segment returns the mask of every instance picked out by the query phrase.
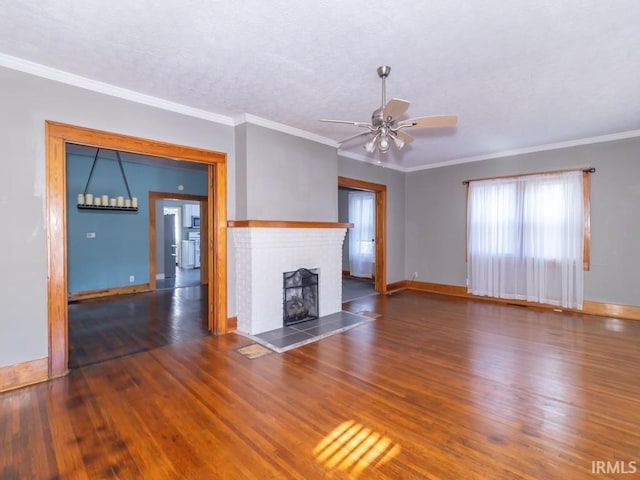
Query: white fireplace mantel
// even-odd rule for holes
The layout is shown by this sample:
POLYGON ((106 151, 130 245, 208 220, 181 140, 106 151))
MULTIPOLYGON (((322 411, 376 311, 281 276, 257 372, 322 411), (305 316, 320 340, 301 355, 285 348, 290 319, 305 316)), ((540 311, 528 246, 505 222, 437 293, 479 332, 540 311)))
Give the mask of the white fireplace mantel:
POLYGON ((319 274, 319 284, 318 288, 320 317, 339 312, 341 308, 342 245, 346 231, 350 224, 326 222, 297 222, 248 220, 228 222, 233 229, 233 236, 236 248, 236 283, 238 331, 253 335, 283 327, 283 273, 296 270, 300 268, 317 269, 319 274))

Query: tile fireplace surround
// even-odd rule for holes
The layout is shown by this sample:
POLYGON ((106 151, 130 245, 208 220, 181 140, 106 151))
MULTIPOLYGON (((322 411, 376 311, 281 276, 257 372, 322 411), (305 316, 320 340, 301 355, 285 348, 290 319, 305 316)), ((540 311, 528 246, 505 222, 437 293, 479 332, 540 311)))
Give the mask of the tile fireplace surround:
POLYGON ((300 268, 317 269, 319 274, 319 315, 322 317, 341 311, 342 244, 349 224, 326 222, 298 222, 248 220, 228 222, 232 228, 236 251, 237 330, 241 332, 253 335, 283 327, 283 273, 294 271, 300 268))

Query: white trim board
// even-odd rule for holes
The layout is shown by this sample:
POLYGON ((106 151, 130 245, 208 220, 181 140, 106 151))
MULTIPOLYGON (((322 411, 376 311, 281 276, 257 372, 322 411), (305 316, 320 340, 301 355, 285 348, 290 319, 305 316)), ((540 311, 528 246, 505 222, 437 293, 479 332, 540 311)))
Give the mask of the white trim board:
POLYGON ((408 172, 418 171, 480 161, 538 152, 552 150, 567 148, 584 145, 599 143, 637 137, 640 137, 640 130, 632 130, 628 131, 605 135, 572 140, 567 141, 516 149, 457 159, 421 166, 404 168, 404 172, 408 172))
POLYGON ((245 113, 234 117, 234 125, 239 125, 243 123, 248 123, 302 138, 306 139, 332 147, 337 148, 339 147, 339 143, 334 140, 300 129, 256 116, 248 113, 245 113))
POLYGON ((0 53, 0 66, 56 81, 88 90, 96 92, 165 110, 219 123, 224 125, 233 126, 234 124, 230 117, 187 106, 105 83, 53 68, 15 57, 0 53))

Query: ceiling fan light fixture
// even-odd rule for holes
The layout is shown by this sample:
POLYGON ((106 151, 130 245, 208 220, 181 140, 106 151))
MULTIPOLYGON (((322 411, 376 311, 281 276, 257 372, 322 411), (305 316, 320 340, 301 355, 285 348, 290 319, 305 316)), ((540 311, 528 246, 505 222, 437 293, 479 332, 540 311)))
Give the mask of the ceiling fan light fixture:
POLYGON ((389 151, 390 145, 389 139, 387 135, 381 135, 378 142, 378 150, 382 153, 386 153, 389 151))
POLYGON ((398 149, 399 150, 400 150, 404 147, 405 143, 405 141, 401 138, 397 136, 394 136, 392 137, 395 144, 398 149))
POLYGON ((375 151, 376 145, 376 138, 374 137, 371 141, 367 142, 364 146, 365 151, 368 153, 372 153, 375 151))

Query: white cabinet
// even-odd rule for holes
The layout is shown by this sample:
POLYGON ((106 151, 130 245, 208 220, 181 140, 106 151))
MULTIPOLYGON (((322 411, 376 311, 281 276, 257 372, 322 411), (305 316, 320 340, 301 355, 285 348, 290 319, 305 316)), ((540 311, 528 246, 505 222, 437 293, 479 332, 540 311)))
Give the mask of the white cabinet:
POLYGON ((193 240, 182 240, 181 247, 180 268, 196 268, 196 242, 193 240))
POLYGON ((200 204, 183 204, 183 227, 188 228, 192 228, 192 217, 200 217, 200 204))

